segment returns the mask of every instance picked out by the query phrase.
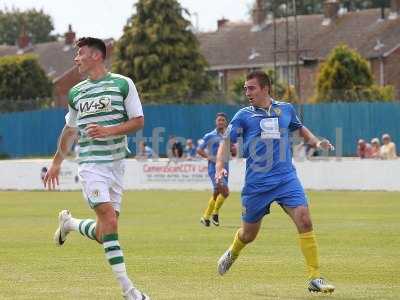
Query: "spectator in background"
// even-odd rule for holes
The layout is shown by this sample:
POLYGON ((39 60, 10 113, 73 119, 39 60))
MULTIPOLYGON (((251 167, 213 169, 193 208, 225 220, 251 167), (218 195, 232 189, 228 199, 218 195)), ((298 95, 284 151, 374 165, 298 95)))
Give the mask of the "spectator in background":
POLYGON ((171 136, 169 142, 170 147, 171 145, 171 151, 172 157, 177 158, 182 158, 183 154, 183 148, 182 143, 175 138, 175 136, 171 136))
POLYGON ((357 153, 358 157, 362 159, 367 158, 371 158, 372 156, 372 149, 371 145, 364 140, 359 138, 357 148, 357 153))
POLYGON ((293 146, 293 158, 297 161, 303 161, 307 159, 311 159, 310 158, 315 155, 316 149, 307 144, 302 141, 302 142, 293 146))
POLYGON ((151 147, 147 146, 145 142, 143 141, 142 140, 139 144, 139 150, 136 156, 136 159, 147 159, 152 158, 155 156, 154 152, 151 147))
POLYGON ((380 142, 378 138, 373 138, 371 141, 371 158, 375 158, 376 159, 380 158, 380 142))
POLYGON ((42 167, 40 175, 41 179, 41 180, 44 184, 44 179, 46 174, 48 170, 47 167, 42 167))
POLYGON ((382 144, 383 144, 380 149, 380 157, 383 159, 396 159, 397 157, 396 151, 396 147, 395 143, 391 141, 391 138, 389 134, 383 134, 382 137, 382 144))
POLYGON ((197 150, 193 143, 192 139, 187 139, 186 144, 184 151, 185 157, 186 159, 191 160, 195 159, 197 155, 197 150))

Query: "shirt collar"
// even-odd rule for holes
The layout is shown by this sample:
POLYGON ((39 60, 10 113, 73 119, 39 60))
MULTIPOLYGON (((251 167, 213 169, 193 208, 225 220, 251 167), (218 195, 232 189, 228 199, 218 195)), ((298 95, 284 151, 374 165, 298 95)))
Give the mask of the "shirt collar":
MULTIPOLYGON (((251 106, 251 108, 253 111, 260 110, 264 111, 268 111, 268 109, 266 109, 259 107, 255 106, 251 106)), ((277 101, 275 100, 271 97, 271 107, 277 105, 277 101)))

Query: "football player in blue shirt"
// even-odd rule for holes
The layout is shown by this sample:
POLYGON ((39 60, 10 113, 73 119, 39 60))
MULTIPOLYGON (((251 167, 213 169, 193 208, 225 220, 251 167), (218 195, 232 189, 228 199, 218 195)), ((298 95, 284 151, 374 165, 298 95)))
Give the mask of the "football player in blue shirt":
POLYGON ((335 287, 320 276, 318 249, 305 193, 292 163, 292 158, 290 138, 292 132, 297 131, 300 137, 304 138, 305 142, 314 147, 326 150, 333 150, 334 148, 328 140, 320 140, 311 133, 300 121, 292 105, 288 103, 275 101, 270 97, 271 83, 269 77, 263 71, 255 71, 247 75, 244 89, 251 106, 239 110, 231 121, 224 137, 219 146, 216 165, 216 181, 222 181, 229 171, 224 168, 229 142, 236 143, 239 136, 243 139, 243 155, 246 161, 245 183, 241 194, 242 208, 242 226, 236 233, 233 243, 218 261, 218 271, 220 275, 226 273, 237 258, 241 250, 249 243, 255 239, 260 228, 263 216, 270 213, 270 204, 275 201, 280 205, 293 221, 298 230, 301 250, 305 258, 309 273, 309 282, 308 289, 312 292, 333 292, 335 287))
MULTIPOLYGON (((197 152, 200 156, 208 160, 208 172, 213 188, 213 194, 209 200, 208 205, 201 219, 201 223, 207 227, 210 226, 210 216, 212 216, 212 222, 215 226, 219 226, 219 211, 225 200, 229 195, 228 180, 228 176, 222 177, 219 183, 216 182, 215 171, 215 161, 219 145, 222 139, 228 124, 228 119, 225 113, 217 113, 215 123, 216 127, 213 131, 206 133, 200 141, 197 152)), ((228 171, 228 162, 224 163, 224 168, 228 171)))

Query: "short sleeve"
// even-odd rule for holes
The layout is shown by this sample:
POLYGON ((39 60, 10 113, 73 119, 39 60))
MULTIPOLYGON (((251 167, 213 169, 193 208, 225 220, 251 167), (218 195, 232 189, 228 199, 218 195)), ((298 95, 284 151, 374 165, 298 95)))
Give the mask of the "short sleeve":
POLYGON ((129 119, 135 118, 143 116, 143 111, 140 99, 136 88, 133 82, 130 78, 126 78, 126 80, 128 84, 128 91, 127 95, 124 100, 124 105, 129 119))
POLYGON ((202 149, 203 150, 207 147, 210 135, 208 134, 207 134, 203 136, 204 137, 200 139, 198 143, 198 149, 202 149))
POLYGON ((69 110, 65 117, 66 125, 69 127, 77 127, 77 119, 78 111, 71 107, 71 105, 68 105, 68 108, 69 110))
POLYGON ((243 113, 240 111, 235 114, 235 115, 230 122, 224 135, 225 139, 229 138, 232 143, 236 143, 238 138, 241 134, 243 130, 243 121, 242 119, 243 113))
POLYGON ((290 132, 292 132, 302 127, 303 127, 303 125, 296 113, 295 109, 294 109, 293 105, 289 104, 290 106, 290 122, 288 127, 290 132))

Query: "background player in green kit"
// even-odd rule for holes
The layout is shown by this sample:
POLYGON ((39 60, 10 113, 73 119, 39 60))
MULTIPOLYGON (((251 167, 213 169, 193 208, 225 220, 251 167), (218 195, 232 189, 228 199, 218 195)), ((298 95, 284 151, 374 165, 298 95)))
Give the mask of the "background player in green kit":
POLYGON ((290 138, 292 132, 297 132, 306 142, 315 147, 327 150, 334 149, 328 140, 319 140, 300 122, 292 105, 288 103, 275 101, 270 96, 271 85, 269 77, 263 71, 256 71, 247 75, 244 89, 251 105, 238 111, 231 121, 226 132, 225 139, 221 141, 217 156, 216 169, 216 179, 221 180, 228 172, 223 168, 229 142, 236 142, 239 135, 243 138, 243 155, 246 159, 246 170, 245 181, 241 196, 242 206, 242 226, 237 232, 232 244, 218 261, 218 272, 222 275, 227 272, 239 255, 240 251, 249 243, 255 239, 259 231, 263 217, 270 212, 270 206, 272 202, 276 201, 290 217, 297 228, 299 235, 300 247, 304 256, 309 273, 308 289, 313 292, 334 292, 334 286, 326 281, 320 274, 318 249, 305 193, 292 163, 292 158, 290 138))
POLYGON ((144 118, 141 103, 135 86, 131 79, 117 74, 109 73, 105 67, 106 49, 104 42, 96 38, 87 37, 79 39, 76 44, 78 50, 74 60, 81 74, 85 74, 88 78, 72 88, 69 93, 69 111, 66 117, 66 124, 61 134, 58 148, 51 165, 44 179, 44 185, 53 190, 58 183, 61 164, 72 143, 77 131, 79 132, 79 174, 82 185, 83 193, 89 205, 97 215, 97 220, 73 218, 69 210, 64 210, 59 213, 59 225, 54 236, 55 243, 60 246, 65 243, 67 235, 72 231, 80 232, 84 236, 103 245, 106 257, 116 278, 121 286, 124 299, 144 300, 150 298, 135 288, 127 273, 122 250, 118 240, 118 218, 120 211, 123 190, 124 160, 127 151, 126 134, 144 128, 144 118))

